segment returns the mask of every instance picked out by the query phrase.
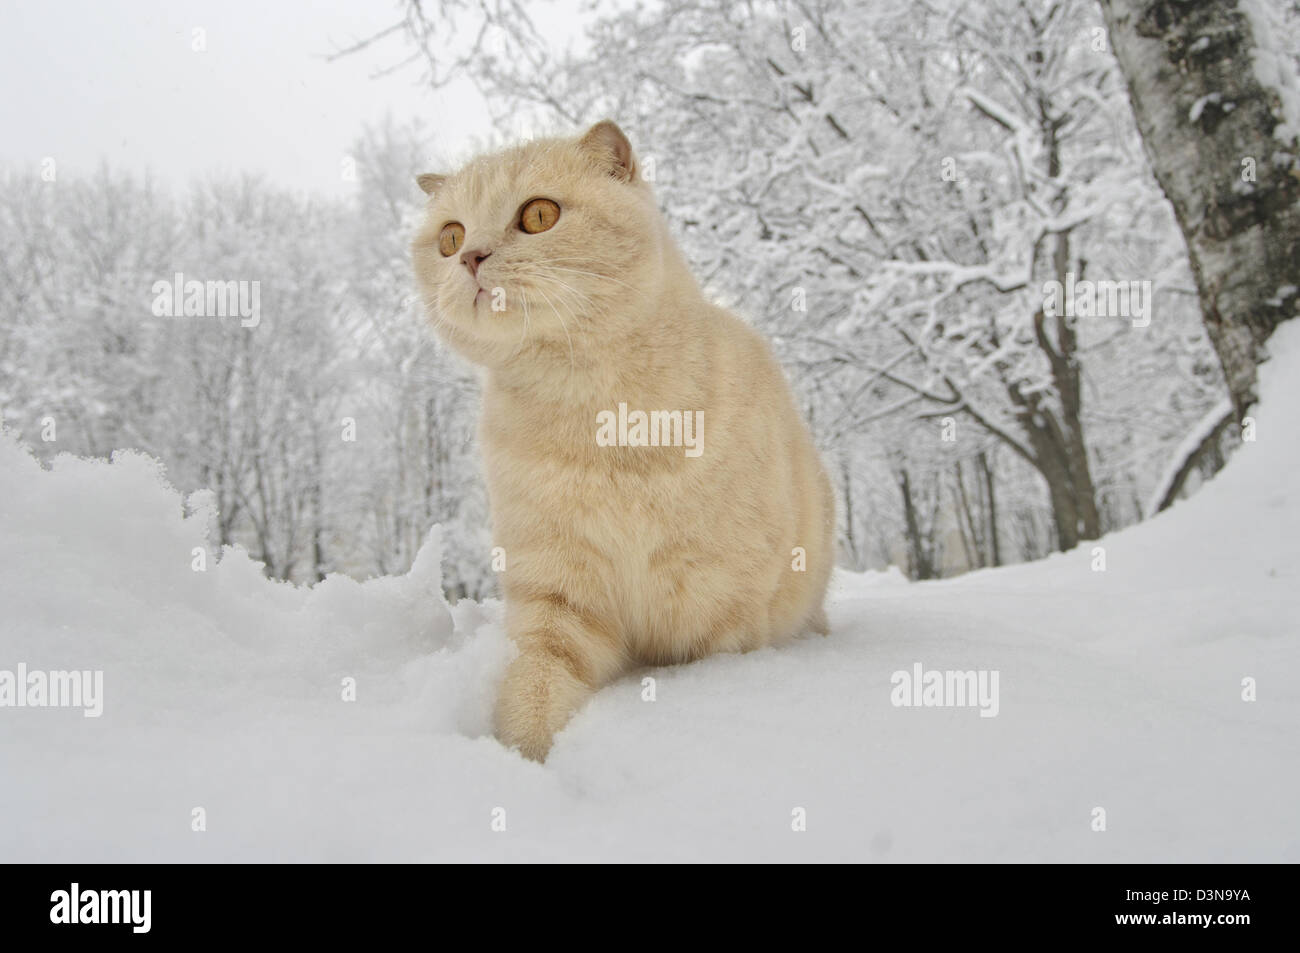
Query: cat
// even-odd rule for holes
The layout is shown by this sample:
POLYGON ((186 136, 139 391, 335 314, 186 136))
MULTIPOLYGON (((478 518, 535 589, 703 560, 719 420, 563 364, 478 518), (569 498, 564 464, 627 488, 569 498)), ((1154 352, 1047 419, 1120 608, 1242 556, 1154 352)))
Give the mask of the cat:
POLYGON ((833 562, 834 500, 829 480, 779 366, 762 336, 736 316, 706 300, 675 243, 623 131, 604 120, 579 137, 537 140, 476 159, 454 174, 416 177, 429 199, 427 217, 413 242, 413 263, 423 303, 442 340, 484 370, 480 434, 495 544, 503 548, 506 631, 518 648, 500 689, 495 718, 497 738, 535 761, 545 760, 555 735, 592 692, 637 666, 682 663, 715 653, 751 650, 806 631, 829 632, 823 604, 833 562))

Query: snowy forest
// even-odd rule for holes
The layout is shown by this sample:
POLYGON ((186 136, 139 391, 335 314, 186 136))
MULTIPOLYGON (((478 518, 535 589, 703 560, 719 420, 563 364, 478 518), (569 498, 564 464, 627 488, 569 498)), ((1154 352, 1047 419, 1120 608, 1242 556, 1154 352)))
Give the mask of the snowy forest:
MULTIPOLYGON (((734 308, 772 339, 836 483, 839 565, 856 571, 896 566, 916 580, 1036 559, 1145 519, 1217 471, 1241 441, 1220 363, 1205 331, 1183 235, 1150 166, 1098 5, 1090 0, 690 2, 591 5, 578 43, 555 51, 533 24, 539 10, 512 1, 395 5, 393 29, 356 45, 397 39, 392 66, 435 85, 454 75, 472 75, 499 118, 503 142, 526 115, 537 129, 567 131, 609 115, 630 135, 670 222, 710 296, 734 308), (1134 290, 1098 315, 1050 305, 1053 282, 1134 290)), ((46 460, 61 452, 100 457, 132 447, 160 458, 178 489, 212 491, 219 542, 243 545, 271 577, 307 583, 339 571, 359 578, 406 571, 431 524, 444 526, 443 582, 450 598, 493 595, 490 529, 475 445, 477 382, 470 369, 436 342, 414 294, 408 245, 425 197, 412 181, 440 150, 437 116, 389 116, 360 131, 339 175, 356 180, 353 200, 316 196, 238 174, 173 187, 110 163, 70 182, 55 168, 5 168, 0 183, 0 401, 4 422, 46 460), (155 285, 182 280, 259 283, 259 321, 158 313, 155 285)), ((1296 57, 1298 17, 1294 3, 1280 9, 1274 39, 1296 57)), ((1195 112, 1208 123, 1223 104, 1207 100, 1195 112)))
MULTIPOLYGON (((1296 0, 406 0, 269 4, 253 0, 70 0, 0 6, 0 552, 0 861, 35 863, 713 862, 1300 863, 1300 496, 1300 2, 1296 0), (480 180, 453 174, 471 157, 530 137, 612 135, 583 183, 637 195, 605 218, 665 224, 704 290, 770 341, 831 482, 779 482, 762 498, 736 491, 768 465, 815 458, 803 435, 784 457, 764 455, 772 421, 799 424, 788 403, 767 417, 752 382, 779 383, 775 365, 677 360, 709 323, 670 325, 688 297, 606 328, 662 347, 622 348, 628 368, 584 367, 640 386, 681 365, 731 388, 709 446, 740 447, 738 479, 700 478, 694 491, 733 508, 687 509, 677 483, 624 508, 615 539, 649 564, 671 550, 651 529, 698 536, 716 548, 682 549, 672 587, 637 589, 642 572, 561 559, 563 581, 607 586, 606 619, 528 572, 531 549, 494 541, 481 456, 493 460, 497 382, 441 344, 456 299, 431 295, 425 253, 459 281, 507 244, 460 246, 479 213, 446 218, 480 180), (731 640, 757 600, 747 577, 806 572, 804 543, 772 544, 784 508, 815 514, 825 609, 770 644, 731 640), (501 729, 503 712, 550 711, 555 698, 574 700, 531 749, 501 729), (762 536, 762 559, 720 576, 726 546, 762 536), (829 572, 826 494, 835 497, 837 569, 829 572), (647 652, 640 630, 683 641, 677 654, 647 652)), ((550 406, 541 387, 517 389, 512 436, 542 448, 505 466, 516 496, 492 490, 496 511, 533 525, 544 552, 585 549, 571 525, 618 479, 541 480, 560 443, 540 438, 550 406)), ((232 915, 231 893, 165 877, 202 910, 193 927, 270 922, 315 903, 253 884, 267 917, 232 915)), ((1059 930, 1115 915, 1028 870, 1059 930)), ((54 912, 11 890, 0 918, 60 930, 54 912)), ((526 231, 525 209, 555 200, 511 195, 496 236, 526 231)), ((1016 890, 988 877, 993 925, 1011 928, 1016 890)), ((489 173, 522 193, 539 168, 502 164, 489 173)), ((661 264, 652 250, 617 258, 623 278, 661 264)), ((1192 884, 1238 889, 1250 871, 1192 884)), ((102 874, 58 872, 74 890, 102 874)), ((160 901, 157 931, 182 918, 160 901)))

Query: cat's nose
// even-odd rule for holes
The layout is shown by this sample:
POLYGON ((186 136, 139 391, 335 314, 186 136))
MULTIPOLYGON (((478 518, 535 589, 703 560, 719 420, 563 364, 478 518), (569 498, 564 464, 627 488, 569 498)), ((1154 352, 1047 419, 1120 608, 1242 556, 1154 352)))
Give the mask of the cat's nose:
POLYGON ((471 274, 476 277, 478 268, 483 261, 492 254, 490 251, 485 249, 478 248, 464 251, 460 257, 461 262, 468 268, 471 274))

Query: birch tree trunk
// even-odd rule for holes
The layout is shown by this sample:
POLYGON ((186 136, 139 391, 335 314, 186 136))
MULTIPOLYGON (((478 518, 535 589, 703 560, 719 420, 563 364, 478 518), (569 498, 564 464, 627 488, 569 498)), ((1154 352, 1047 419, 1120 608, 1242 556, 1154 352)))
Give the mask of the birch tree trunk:
POLYGON ((1300 170, 1295 127, 1286 122, 1287 97, 1294 103, 1293 66, 1277 38, 1261 24, 1272 0, 1100 0, 1114 52, 1125 77, 1136 119, 1159 184, 1170 201, 1187 244, 1207 332, 1220 358, 1238 421, 1257 399, 1256 366, 1265 355, 1261 347, 1282 320, 1295 316, 1300 299, 1300 170), (1248 17, 1246 5, 1259 13, 1248 17))

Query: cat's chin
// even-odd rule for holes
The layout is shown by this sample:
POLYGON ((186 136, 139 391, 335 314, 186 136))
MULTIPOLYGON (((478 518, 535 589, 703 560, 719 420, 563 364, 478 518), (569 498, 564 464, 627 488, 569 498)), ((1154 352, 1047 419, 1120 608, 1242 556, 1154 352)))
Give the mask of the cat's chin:
POLYGON ((455 342, 472 349, 477 353, 482 353, 486 350, 517 348, 523 327, 521 316, 517 318, 511 312, 497 312, 492 310, 490 297, 484 298, 476 296, 474 301, 453 313, 446 313, 442 328, 455 342))
POLYGON ((453 293, 447 290, 443 296, 442 320, 435 325, 444 342, 473 363, 489 367, 497 366, 540 348, 548 353, 558 344, 563 344, 563 355, 568 363, 577 314, 556 312, 547 302, 527 297, 514 299, 520 302, 520 308, 494 309, 494 294, 488 289, 458 289, 453 293))

